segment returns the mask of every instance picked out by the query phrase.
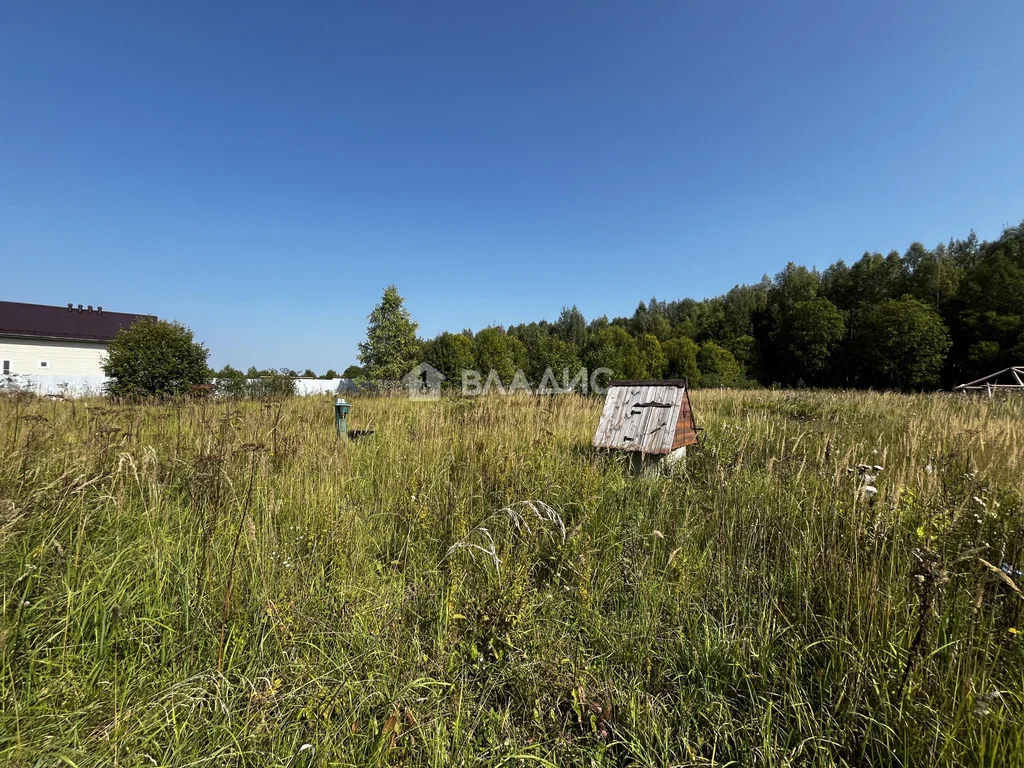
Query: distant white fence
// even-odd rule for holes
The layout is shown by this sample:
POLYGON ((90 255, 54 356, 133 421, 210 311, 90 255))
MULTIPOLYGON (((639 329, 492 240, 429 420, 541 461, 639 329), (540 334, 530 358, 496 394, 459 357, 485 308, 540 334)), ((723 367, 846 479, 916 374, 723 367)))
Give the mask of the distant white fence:
POLYGON ((41 396, 52 395, 61 395, 65 397, 80 397, 92 395, 101 395, 108 378, 104 376, 67 376, 48 374, 10 374, 0 378, 0 390, 14 390, 27 391, 41 396))
MULTIPOLYGON (((102 395, 109 378, 104 376, 67 376, 48 374, 13 374, 0 377, 0 390, 17 390, 30 392, 41 396, 60 395, 66 397, 78 397, 102 395)), ((341 394, 357 392, 358 388, 351 379, 339 378, 331 379, 295 378, 295 393, 301 396, 327 394, 341 394)))
MULTIPOLYGON (((301 396, 328 394, 340 394, 358 392, 359 388, 351 379, 343 378, 325 379, 296 377, 290 380, 294 383, 294 390, 296 395, 301 396)), ((246 379, 247 384, 252 385, 257 383, 261 380, 257 378, 246 379)), ((215 377, 212 381, 216 388, 218 381, 215 377)))
POLYGON ((340 394, 359 390, 351 379, 341 378, 329 379, 295 378, 295 390, 297 395, 340 394))

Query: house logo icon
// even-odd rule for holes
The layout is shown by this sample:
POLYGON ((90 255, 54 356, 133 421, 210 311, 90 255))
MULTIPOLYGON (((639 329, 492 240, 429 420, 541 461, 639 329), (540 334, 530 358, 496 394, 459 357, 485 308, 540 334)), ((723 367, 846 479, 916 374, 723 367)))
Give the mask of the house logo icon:
POLYGON ((402 381, 411 400, 435 400, 440 399, 441 383, 446 377, 427 363, 421 363, 403 377, 402 381))

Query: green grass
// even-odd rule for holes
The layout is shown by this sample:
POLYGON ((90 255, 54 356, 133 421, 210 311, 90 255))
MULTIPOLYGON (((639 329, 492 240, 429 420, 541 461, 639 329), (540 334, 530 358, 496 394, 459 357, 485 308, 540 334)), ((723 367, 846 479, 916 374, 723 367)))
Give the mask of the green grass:
POLYGON ((1024 399, 750 391, 693 393, 704 442, 673 475, 632 476, 621 457, 595 456, 589 448, 602 403, 575 398, 490 398, 414 403, 398 399, 357 399, 349 425, 377 429, 369 440, 338 441, 330 400, 310 398, 270 404, 209 402, 135 407, 4 398, 0 406, 0 764, 13 766, 656 765, 947 765, 1024 766, 1024 598, 982 562, 1024 564, 1024 399), (874 498, 864 494, 858 464, 879 465, 874 498))

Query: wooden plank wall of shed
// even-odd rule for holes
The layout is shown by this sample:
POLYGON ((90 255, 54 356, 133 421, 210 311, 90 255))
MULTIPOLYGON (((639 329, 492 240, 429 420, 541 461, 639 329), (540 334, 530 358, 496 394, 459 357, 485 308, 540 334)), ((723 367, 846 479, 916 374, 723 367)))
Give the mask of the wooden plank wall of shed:
POLYGON ((646 453, 669 453, 674 435, 672 427, 674 422, 673 415, 678 412, 678 391, 673 387, 652 386, 642 388, 638 399, 634 400, 634 404, 659 403, 668 403, 671 407, 665 408, 650 406, 642 408, 637 425, 637 432, 633 441, 640 445, 640 450, 646 453))
POLYGON ((626 393, 620 391, 620 388, 610 388, 607 395, 597 433, 593 441, 594 447, 613 447, 614 438, 621 430, 626 399, 626 393))
POLYGON ((596 447, 637 451, 647 453, 666 454, 673 450, 676 434, 675 426, 685 393, 684 389, 670 385, 653 385, 647 386, 628 385, 611 388, 606 400, 598 430, 593 442, 596 447), (632 411, 635 405, 650 402, 669 403, 669 408, 644 407, 639 414, 633 415, 632 411))
POLYGON ((696 445, 698 441, 698 436, 689 396, 688 391, 684 391, 677 420, 672 446, 673 450, 683 447, 696 445))

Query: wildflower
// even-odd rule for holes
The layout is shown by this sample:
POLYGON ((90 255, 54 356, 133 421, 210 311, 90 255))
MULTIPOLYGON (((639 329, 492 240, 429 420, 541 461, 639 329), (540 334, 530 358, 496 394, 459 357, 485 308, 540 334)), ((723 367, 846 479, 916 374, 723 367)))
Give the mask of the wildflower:
POLYGON ((869 496, 873 496, 877 493, 877 489, 875 486, 868 484, 870 485, 864 485, 861 489, 862 494, 869 496))
POLYGON ((973 499, 975 502, 984 508, 986 504, 982 499, 977 496, 974 496, 973 499))
POLYGON ((926 464, 924 468, 924 472, 929 475, 933 474, 934 470, 933 466, 929 463, 927 464, 926 464))
POLYGON ((1012 627, 1008 629, 1008 632, 1012 635, 1016 636, 1020 634, 1020 632, 1017 628, 1013 627, 1012 627))
POLYGON ((652 533, 652 536, 659 539, 663 539, 665 538, 663 533, 659 530, 655 529, 652 533))
POLYGON ((998 702, 1002 697, 1002 692, 998 690, 993 691, 980 695, 976 698, 974 714, 979 717, 984 717, 990 713, 992 705, 998 702))
POLYGON ((881 465, 876 465, 878 464, 874 465, 873 465, 872 469, 876 472, 881 472, 885 468, 881 465))

